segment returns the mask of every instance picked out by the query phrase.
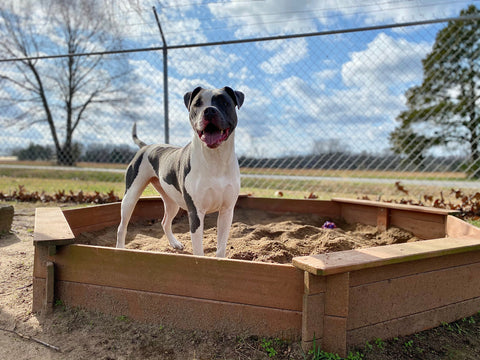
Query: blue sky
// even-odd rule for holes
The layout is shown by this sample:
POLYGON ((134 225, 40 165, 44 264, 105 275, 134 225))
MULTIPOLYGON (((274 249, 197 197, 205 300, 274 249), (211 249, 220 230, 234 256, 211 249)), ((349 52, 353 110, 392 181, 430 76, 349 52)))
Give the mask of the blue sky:
MULTIPOLYGON (((239 123, 235 135, 238 155, 271 156, 306 154, 319 149, 382 153, 388 151, 388 134, 396 127, 395 118, 404 107, 404 93, 410 86, 421 83, 422 75, 421 59, 430 51, 436 34, 446 23, 413 27, 255 43, 175 50, 169 50, 170 143, 182 145, 191 139, 187 112, 183 104, 183 94, 197 86, 212 87, 230 86, 245 93, 246 99, 243 108, 239 110, 239 123)), ((156 7, 168 45, 177 45, 345 29, 453 17, 470 4, 478 5, 479 1, 336 1, 244 0, 196 1, 188 0, 152 2, 126 0, 105 2, 120 25, 127 48, 145 48, 162 46, 161 40, 151 7, 156 7)), ((136 109, 139 137, 150 143, 163 141, 163 97, 161 51, 129 54, 127 58, 139 79, 137 86, 145 94, 143 107, 136 109)), ((98 119, 78 128, 77 140, 83 143, 121 143, 130 145, 131 120, 113 112, 99 115, 98 119)), ((48 144, 50 140, 47 128, 39 125, 21 132, 12 129, 5 132, 2 152, 17 140, 20 144, 31 141, 48 144)))

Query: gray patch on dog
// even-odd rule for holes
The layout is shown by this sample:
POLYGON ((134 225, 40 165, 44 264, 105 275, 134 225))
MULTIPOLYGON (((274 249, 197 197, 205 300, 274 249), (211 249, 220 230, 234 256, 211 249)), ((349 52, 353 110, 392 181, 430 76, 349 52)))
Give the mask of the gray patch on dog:
POLYGON ((178 149, 177 147, 159 146, 155 146, 155 148, 149 153, 148 158, 148 159, 158 178, 159 174, 159 166, 161 159, 162 156, 167 153, 172 152, 178 149))
POLYGON ((136 154, 136 155, 130 164, 127 169, 126 176, 126 185, 125 194, 131 186, 138 174, 140 165, 141 165, 143 158, 144 152, 142 151, 136 154))
POLYGON ((179 148, 175 149, 169 157, 165 159, 165 163, 161 165, 165 167, 166 171, 163 179, 166 183, 175 187, 175 189, 183 194, 185 190, 184 189, 184 182, 186 175, 190 172, 191 168, 190 164, 190 160, 191 142, 183 148, 179 148))
POLYGON ((200 225, 200 220, 198 216, 197 210, 190 195, 189 195, 187 191, 185 191, 183 195, 187 206, 189 219, 190 229, 190 233, 195 233, 198 228, 200 225))

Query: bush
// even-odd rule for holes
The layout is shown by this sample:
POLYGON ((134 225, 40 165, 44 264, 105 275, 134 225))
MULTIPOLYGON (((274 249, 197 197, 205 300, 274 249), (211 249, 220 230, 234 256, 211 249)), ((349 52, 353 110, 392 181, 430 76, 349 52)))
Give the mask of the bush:
POLYGON ((17 156, 19 160, 50 160, 53 158, 54 152, 51 148, 47 146, 43 146, 31 143, 30 143, 28 147, 24 149, 14 150, 11 155, 17 156))

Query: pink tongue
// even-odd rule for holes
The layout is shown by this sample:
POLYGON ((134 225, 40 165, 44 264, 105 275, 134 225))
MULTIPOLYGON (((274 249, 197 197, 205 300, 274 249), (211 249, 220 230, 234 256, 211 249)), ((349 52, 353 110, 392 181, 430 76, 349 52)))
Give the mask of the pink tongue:
POLYGON ((220 142, 222 141, 223 136, 220 132, 216 132, 214 133, 203 133, 201 137, 202 141, 204 141, 208 146, 215 145, 220 142))

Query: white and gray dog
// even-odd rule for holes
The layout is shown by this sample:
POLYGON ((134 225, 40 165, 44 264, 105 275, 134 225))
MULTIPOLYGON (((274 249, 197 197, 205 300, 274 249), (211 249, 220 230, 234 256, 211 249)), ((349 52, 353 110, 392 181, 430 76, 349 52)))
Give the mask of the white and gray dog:
POLYGON ((183 246, 172 233, 172 221, 180 208, 187 209, 194 255, 204 255, 203 241, 204 218, 207 213, 218 212, 217 227, 217 257, 225 257, 227 241, 232 221, 234 208, 238 197, 240 185, 240 175, 238 162, 234 150, 234 133, 237 123, 237 116, 235 107, 240 108, 244 101, 244 94, 227 87, 220 89, 205 89, 199 87, 184 95, 185 105, 189 111, 190 122, 194 132, 193 140, 184 147, 168 145, 147 145, 137 138, 135 124, 132 131, 133 140, 140 148, 126 170, 126 190, 121 205, 121 220, 117 234, 117 248, 124 248, 128 224, 138 199, 147 185, 151 183, 160 194, 164 203, 164 216, 162 222, 163 229, 172 247, 181 250, 183 246))

